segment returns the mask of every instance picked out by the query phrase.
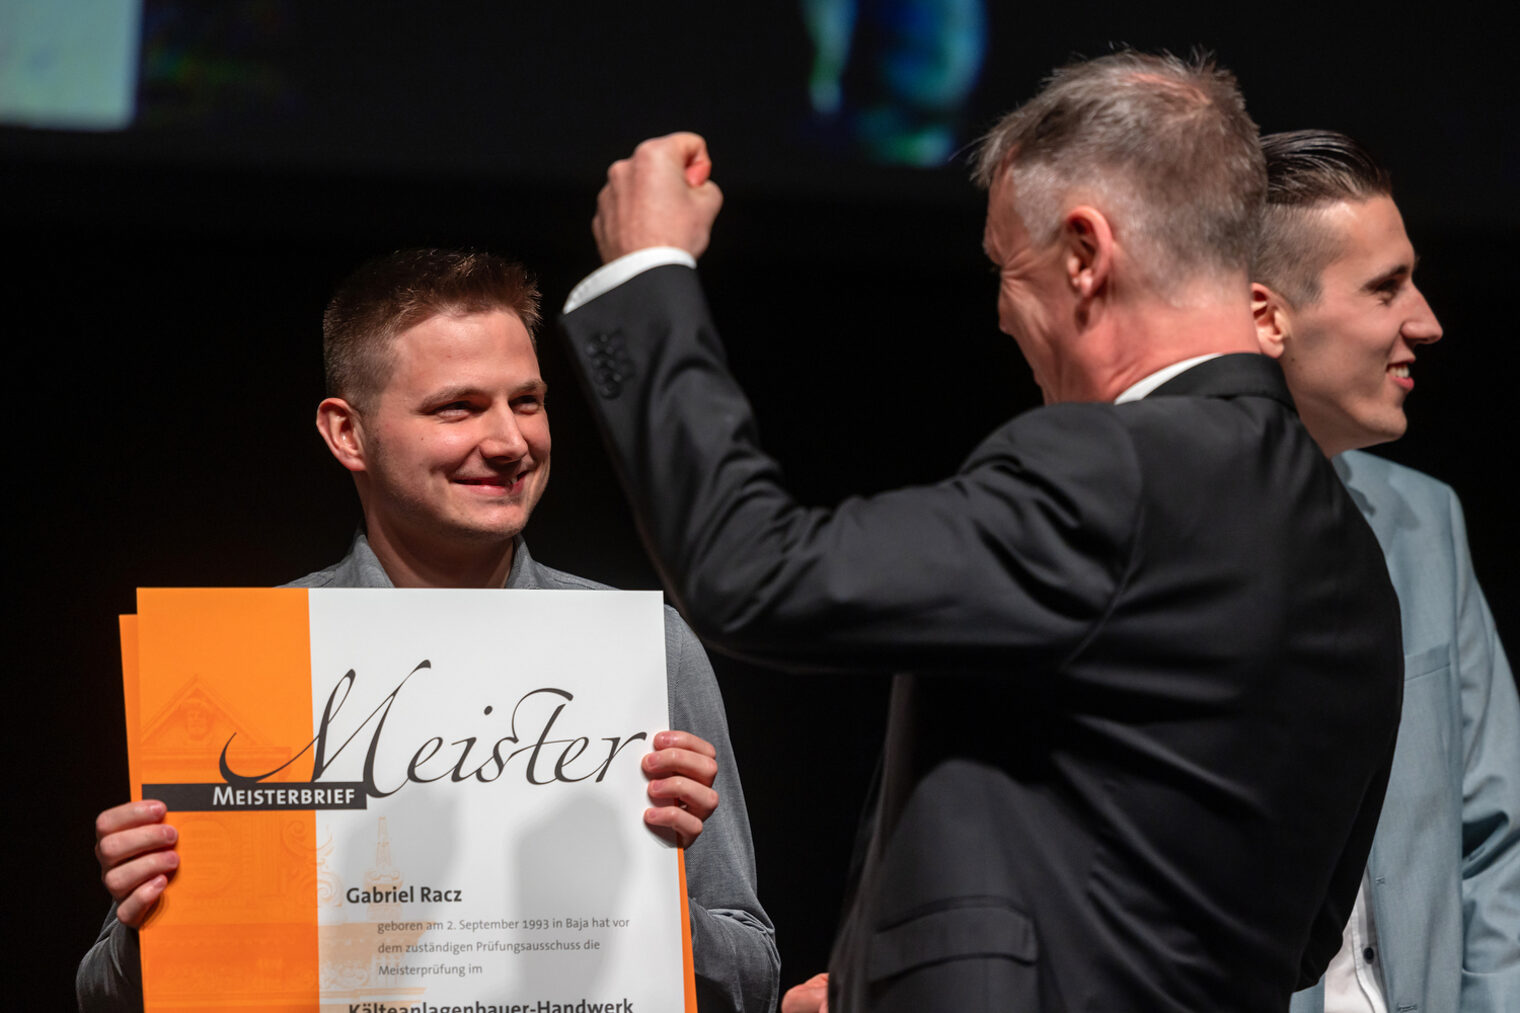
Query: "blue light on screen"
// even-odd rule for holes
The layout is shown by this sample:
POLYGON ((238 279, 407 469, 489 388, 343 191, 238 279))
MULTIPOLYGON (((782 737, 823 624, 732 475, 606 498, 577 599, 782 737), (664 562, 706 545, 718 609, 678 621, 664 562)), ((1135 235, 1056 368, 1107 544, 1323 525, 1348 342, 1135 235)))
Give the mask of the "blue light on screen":
POLYGON ((0 0, 0 123, 33 128, 92 131, 122 130, 131 124, 135 113, 143 0, 0 0))

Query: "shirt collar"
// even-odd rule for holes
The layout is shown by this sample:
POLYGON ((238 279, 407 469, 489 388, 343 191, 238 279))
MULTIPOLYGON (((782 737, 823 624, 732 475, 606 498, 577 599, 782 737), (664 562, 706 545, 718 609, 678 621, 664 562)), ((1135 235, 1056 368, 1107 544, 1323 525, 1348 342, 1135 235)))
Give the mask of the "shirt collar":
MULTIPOLYGON (((368 541, 366 534, 362 527, 354 536, 349 555, 339 564, 339 568, 348 568, 348 576, 333 586, 372 588, 391 588, 395 586, 368 541)), ((538 565, 530 556, 523 538, 520 534, 515 536, 513 561, 503 587, 517 589, 539 589, 544 586, 538 565)))
POLYGON ((1224 353, 1209 353, 1186 359, 1163 368, 1145 377, 1128 387, 1115 398, 1113 403, 1119 404, 1142 399, 1158 387, 1196 365, 1219 356, 1224 353))

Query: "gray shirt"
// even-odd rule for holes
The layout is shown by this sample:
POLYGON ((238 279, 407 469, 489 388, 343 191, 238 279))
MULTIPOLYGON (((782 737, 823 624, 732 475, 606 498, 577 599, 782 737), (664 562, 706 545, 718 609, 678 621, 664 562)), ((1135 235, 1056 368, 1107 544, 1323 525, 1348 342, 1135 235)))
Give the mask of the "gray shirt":
MULTIPOLYGON (((695 636, 672 608, 664 612, 668 693, 672 728, 691 732, 710 742, 717 751, 718 772, 714 784, 721 803, 685 855, 698 1007, 705 1013, 770 1013, 778 1001, 779 963, 772 926, 756 895, 755 861, 743 794, 729 736, 722 699, 708 659, 695 636)), ((137 932, 117 921, 113 905, 98 938, 82 960, 75 980, 81 1013, 142 1009, 137 932)), ((373 588, 394 586, 361 531, 356 535, 349 554, 336 564, 292 582, 289 587, 373 588)), ((606 589, 604 585, 536 563, 519 536, 506 589, 606 589)))

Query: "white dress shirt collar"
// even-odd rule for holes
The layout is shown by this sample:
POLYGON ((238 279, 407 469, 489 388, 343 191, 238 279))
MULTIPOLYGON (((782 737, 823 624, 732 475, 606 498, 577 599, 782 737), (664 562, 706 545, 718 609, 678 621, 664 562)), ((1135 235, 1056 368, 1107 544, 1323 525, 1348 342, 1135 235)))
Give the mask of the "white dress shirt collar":
POLYGON ((1143 378, 1121 392, 1114 400, 1115 404, 1142 399, 1164 383, 1194 366, 1210 359, 1218 357, 1224 353, 1210 353, 1186 359, 1163 368, 1143 378))

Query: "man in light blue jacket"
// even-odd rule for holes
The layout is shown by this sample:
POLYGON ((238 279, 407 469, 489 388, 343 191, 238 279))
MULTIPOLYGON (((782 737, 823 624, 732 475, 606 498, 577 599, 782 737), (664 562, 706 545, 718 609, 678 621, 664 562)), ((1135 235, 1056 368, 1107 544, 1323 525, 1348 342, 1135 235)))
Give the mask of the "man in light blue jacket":
POLYGON ((1401 437, 1417 348, 1441 338, 1441 327, 1411 278, 1415 259, 1385 173, 1352 139, 1326 131, 1299 131, 1264 137, 1270 186, 1253 288, 1253 309, 1263 350, 1281 363, 1305 425, 1335 465, 1383 548, 1401 606, 1406 671, 1402 719, 1390 782, 1358 900, 1345 931, 1345 944, 1318 985, 1294 995, 1292 1013, 1429 1013, 1520 1010, 1520 707, 1512 674, 1473 571, 1460 504, 1449 486, 1358 449, 1401 437))

